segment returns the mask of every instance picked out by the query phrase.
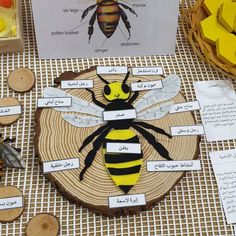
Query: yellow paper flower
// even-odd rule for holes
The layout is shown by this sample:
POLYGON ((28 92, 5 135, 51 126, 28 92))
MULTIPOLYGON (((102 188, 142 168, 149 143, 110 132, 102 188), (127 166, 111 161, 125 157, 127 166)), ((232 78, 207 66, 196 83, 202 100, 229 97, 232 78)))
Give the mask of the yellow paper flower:
POLYGON ((210 16, 203 20, 200 24, 200 29, 204 40, 211 44, 216 46, 216 50, 218 58, 219 58, 224 62, 232 66, 236 66, 236 35, 234 34, 236 31, 236 0, 205 0, 203 5, 205 10, 210 16))
POLYGON ((16 35, 16 31, 15 14, 15 10, 10 8, 10 9, 2 7, 0 7, 0 38, 11 37, 15 37, 16 35))

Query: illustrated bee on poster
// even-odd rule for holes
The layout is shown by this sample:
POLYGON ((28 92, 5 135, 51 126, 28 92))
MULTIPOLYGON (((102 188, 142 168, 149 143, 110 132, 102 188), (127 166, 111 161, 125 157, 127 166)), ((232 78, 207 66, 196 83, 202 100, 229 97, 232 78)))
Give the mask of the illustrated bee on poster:
POLYGON ((44 90, 44 97, 72 97, 72 107, 58 107, 53 109, 62 112, 61 115, 64 120, 75 127, 91 127, 101 125, 98 129, 84 140, 79 150, 80 153, 87 145, 92 142, 93 148, 87 155, 84 162, 86 164, 80 174, 80 180, 82 181, 87 170, 92 164, 98 150, 102 147, 105 165, 108 172, 114 182, 123 192, 127 194, 131 188, 135 185, 139 178, 143 159, 143 153, 136 154, 126 153, 108 153, 106 150, 107 143, 122 143, 140 144, 139 139, 136 132, 140 133, 147 141, 161 156, 167 160, 172 160, 167 149, 161 143, 157 141, 155 136, 147 130, 151 130, 157 133, 171 138, 171 135, 164 130, 143 121, 144 120, 148 121, 162 118, 169 112, 172 106, 172 102, 167 102, 163 103, 158 106, 153 106, 159 103, 172 99, 178 94, 180 87, 180 81, 179 77, 175 75, 171 75, 161 81, 164 83, 162 88, 148 91, 142 98, 138 99, 139 94, 138 90, 132 94, 130 87, 127 83, 129 76, 129 71, 122 82, 109 82, 99 75, 97 75, 105 85, 103 91, 103 95, 109 103, 106 105, 96 99, 95 94, 91 89, 85 89, 91 94, 93 103, 89 103, 83 99, 75 97, 58 88, 49 87, 44 90), (103 112, 111 111, 114 112, 124 110, 135 110, 137 115, 137 119, 128 119, 108 120, 106 123, 103 118, 103 112), (77 112, 73 114, 67 112, 77 112))
POLYGON ((129 38, 131 37, 131 33, 130 32, 131 26, 127 15, 124 10, 128 10, 133 14, 137 16, 136 12, 130 7, 127 5, 118 1, 119 0, 97 0, 97 3, 90 6, 86 9, 83 12, 81 19, 82 22, 84 19, 88 14, 91 10, 95 9, 89 21, 88 33, 89 37, 89 43, 94 31, 94 25, 96 18, 100 29, 106 37, 106 38, 110 38, 114 33, 115 32, 120 21, 121 20, 122 20, 128 32, 129 36, 129 38))

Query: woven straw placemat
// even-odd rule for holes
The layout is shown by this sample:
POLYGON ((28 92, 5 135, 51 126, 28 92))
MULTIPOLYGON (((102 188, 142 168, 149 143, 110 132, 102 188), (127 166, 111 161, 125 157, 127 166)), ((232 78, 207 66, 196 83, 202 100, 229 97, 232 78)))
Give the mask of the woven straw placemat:
POLYGON ((216 46, 211 45, 203 39, 202 34, 200 29, 200 25, 201 21, 207 18, 208 16, 206 12, 203 7, 204 0, 199 0, 194 3, 190 0, 182 0, 181 11, 181 20, 182 30, 186 37, 189 41, 193 48, 196 54, 203 60, 210 64, 215 68, 226 75, 231 77, 235 79, 236 77, 236 67, 223 62, 217 57, 216 46))
MULTIPOLYGON (((18 122, 10 127, 0 129, 4 136, 16 137, 16 146, 22 149, 22 154, 25 158, 27 166, 25 170, 6 169, 0 182, 0 186, 14 185, 21 189, 26 199, 26 209, 20 219, 13 223, 5 224, 0 224, 0 235, 5 236, 16 235, 24 235, 26 224, 35 214, 42 212, 50 212, 59 218, 61 226, 61 235, 169 235, 233 235, 233 226, 227 225, 220 202, 217 186, 208 155, 209 151, 235 148, 236 144, 234 140, 222 142, 207 143, 203 136, 200 145, 201 149, 199 157, 202 162, 203 171, 193 172, 188 172, 176 187, 154 208, 135 216, 109 218, 93 213, 66 200, 50 183, 43 175, 39 167, 38 160, 35 156, 33 147, 34 125, 34 115, 37 98, 42 96, 42 92, 44 87, 53 85, 53 79, 58 76, 64 71, 72 70, 79 71, 86 69, 94 65, 115 65, 140 66, 163 66, 166 74, 177 73, 182 79, 181 91, 188 101, 196 99, 193 89, 193 81, 204 80, 222 79, 224 76, 198 58, 185 38, 181 30, 177 31, 177 41, 176 54, 172 56, 157 56, 114 58, 90 59, 46 60, 39 60, 37 55, 36 44, 31 4, 30 0, 23 0, 23 13, 25 52, 21 54, 0 55, 0 97, 13 96, 19 99, 23 105, 23 116, 18 122), (33 90, 25 94, 18 94, 9 89, 7 83, 7 77, 10 72, 19 67, 28 67, 36 72, 36 84, 33 90)), ((202 123, 198 111, 194 115, 198 124, 202 123)))

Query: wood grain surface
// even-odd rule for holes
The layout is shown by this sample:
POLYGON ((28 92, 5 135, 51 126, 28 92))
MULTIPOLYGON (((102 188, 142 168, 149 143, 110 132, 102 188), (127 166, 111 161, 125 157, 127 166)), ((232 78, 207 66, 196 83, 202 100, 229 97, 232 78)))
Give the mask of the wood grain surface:
POLYGON ((17 92, 22 93, 30 91, 34 86, 35 84, 35 76, 33 71, 27 68, 18 68, 11 72, 8 77, 8 84, 11 89, 17 92))
MULTIPOLYGON (((17 115, 1 116, 0 119, 0 126, 6 126, 10 125, 14 123, 20 118, 21 114, 19 114, 17 115)), ((20 103, 18 99, 11 97, 3 97, 5 98, 0 98, 0 107, 15 106, 21 105, 20 104, 20 103)))
MULTIPOLYGON (((3 223, 8 223, 12 222, 16 220, 20 217, 24 210, 24 207, 20 208, 19 208, 4 210, 0 210, 0 222, 3 223)), ((22 192, 17 188, 13 186, 6 186, 0 188, 0 199, 7 198, 15 197, 19 197, 22 196, 22 192)))
MULTIPOLYGON (((84 160, 88 152, 93 148, 90 143, 80 154, 78 150, 85 138, 94 132, 99 127, 85 128, 78 128, 71 125, 61 118, 61 113, 52 109, 38 109, 36 116, 36 135, 34 141, 37 155, 38 154, 40 163, 68 158, 77 157, 80 159, 80 169, 58 172, 47 174, 47 177, 62 194, 70 200, 89 208, 95 212, 103 213, 109 216, 117 215, 132 214, 152 207, 164 197, 183 176, 185 172, 153 172, 151 173, 146 171, 146 162, 152 160, 164 160, 142 136, 138 133, 144 155, 144 163, 141 170, 141 175, 139 180, 135 186, 130 190, 129 194, 145 194, 147 203, 146 206, 125 208, 111 209, 108 206, 108 197, 112 196, 123 195, 123 192, 117 187, 114 184, 105 168, 101 148, 98 152, 92 165, 85 174, 83 182, 79 180, 79 176, 80 172, 84 166, 84 160)), ((171 157, 175 160, 191 160, 198 158, 199 146, 199 137, 195 136, 175 137, 171 139, 159 134, 155 134, 156 138, 169 150, 171 157)), ((170 133, 170 126, 194 125, 195 121, 191 113, 186 111, 186 113, 170 114, 158 120, 148 122, 170 133)), ((97 99, 103 103, 107 103, 102 94, 104 84, 100 81, 96 75, 96 70, 92 69, 77 74, 64 74, 61 78, 66 79, 94 79, 94 89, 97 99)), ((91 102, 91 94, 85 90, 74 89, 66 91, 75 96, 82 98, 87 101, 91 102)), ((161 77, 153 76, 131 76, 127 82, 146 81, 161 79, 161 77)), ((105 75, 104 78, 109 81, 114 81, 123 80, 124 75, 105 75)), ((180 103, 185 101, 184 97, 179 93, 173 100, 174 103, 180 103)), ((57 78, 55 82, 60 83, 60 78, 57 78)), ((141 92, 139 97, 142 97, 145 92, 141 92)))
POLYGON ((59 234, 60 228, 60 224, 56 216, 53 215, 48 213, 42 213, 37 215, 28 222, 26 229, 26 236, 56 236, 59 234))

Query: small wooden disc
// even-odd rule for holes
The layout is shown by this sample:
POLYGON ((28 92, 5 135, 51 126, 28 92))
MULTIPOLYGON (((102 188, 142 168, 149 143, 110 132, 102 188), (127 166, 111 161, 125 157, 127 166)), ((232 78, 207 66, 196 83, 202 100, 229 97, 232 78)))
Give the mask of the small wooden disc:
POLYGON ((56 236, 59 234, 60 228, 60 224, 56 216, 53 215, 48 213, 42 213, 35 216, 35 217, 31 219, 27 225, 26 230, 26 236, 56 236))
MULTIPOLYGON (((0 210, 0 222, 3 223, 7 223, 12 222, 16 220, 20 217, 24 210, 24 207, 20 208, 19 208, 4 210, 0 210)), ((4 187, 1 187, 0 190, 0 199, 6 198, 17 197, 22 196, 22 192, 17 188, 13 186, 8 186, 4 187)))
POLYGON ((34 72, 26 68, 20 68, 11 72, 8 77, 8 84, 11 89, 17 92, 22 93, 30 91, 34 86, 35 84, 35 77, 34 72))
MULTIPOLYGON (((0 107, 15 106, 21 105, 20 104, 20 103, 18 99, 10 97, 5 97, 7 98, 0 98, 0 107)), ((21 114, 17 114, 19 115, 2 116, 0 118, 0 125, 3 126, 9 125, 16 122, 20 117, 21 114)))

